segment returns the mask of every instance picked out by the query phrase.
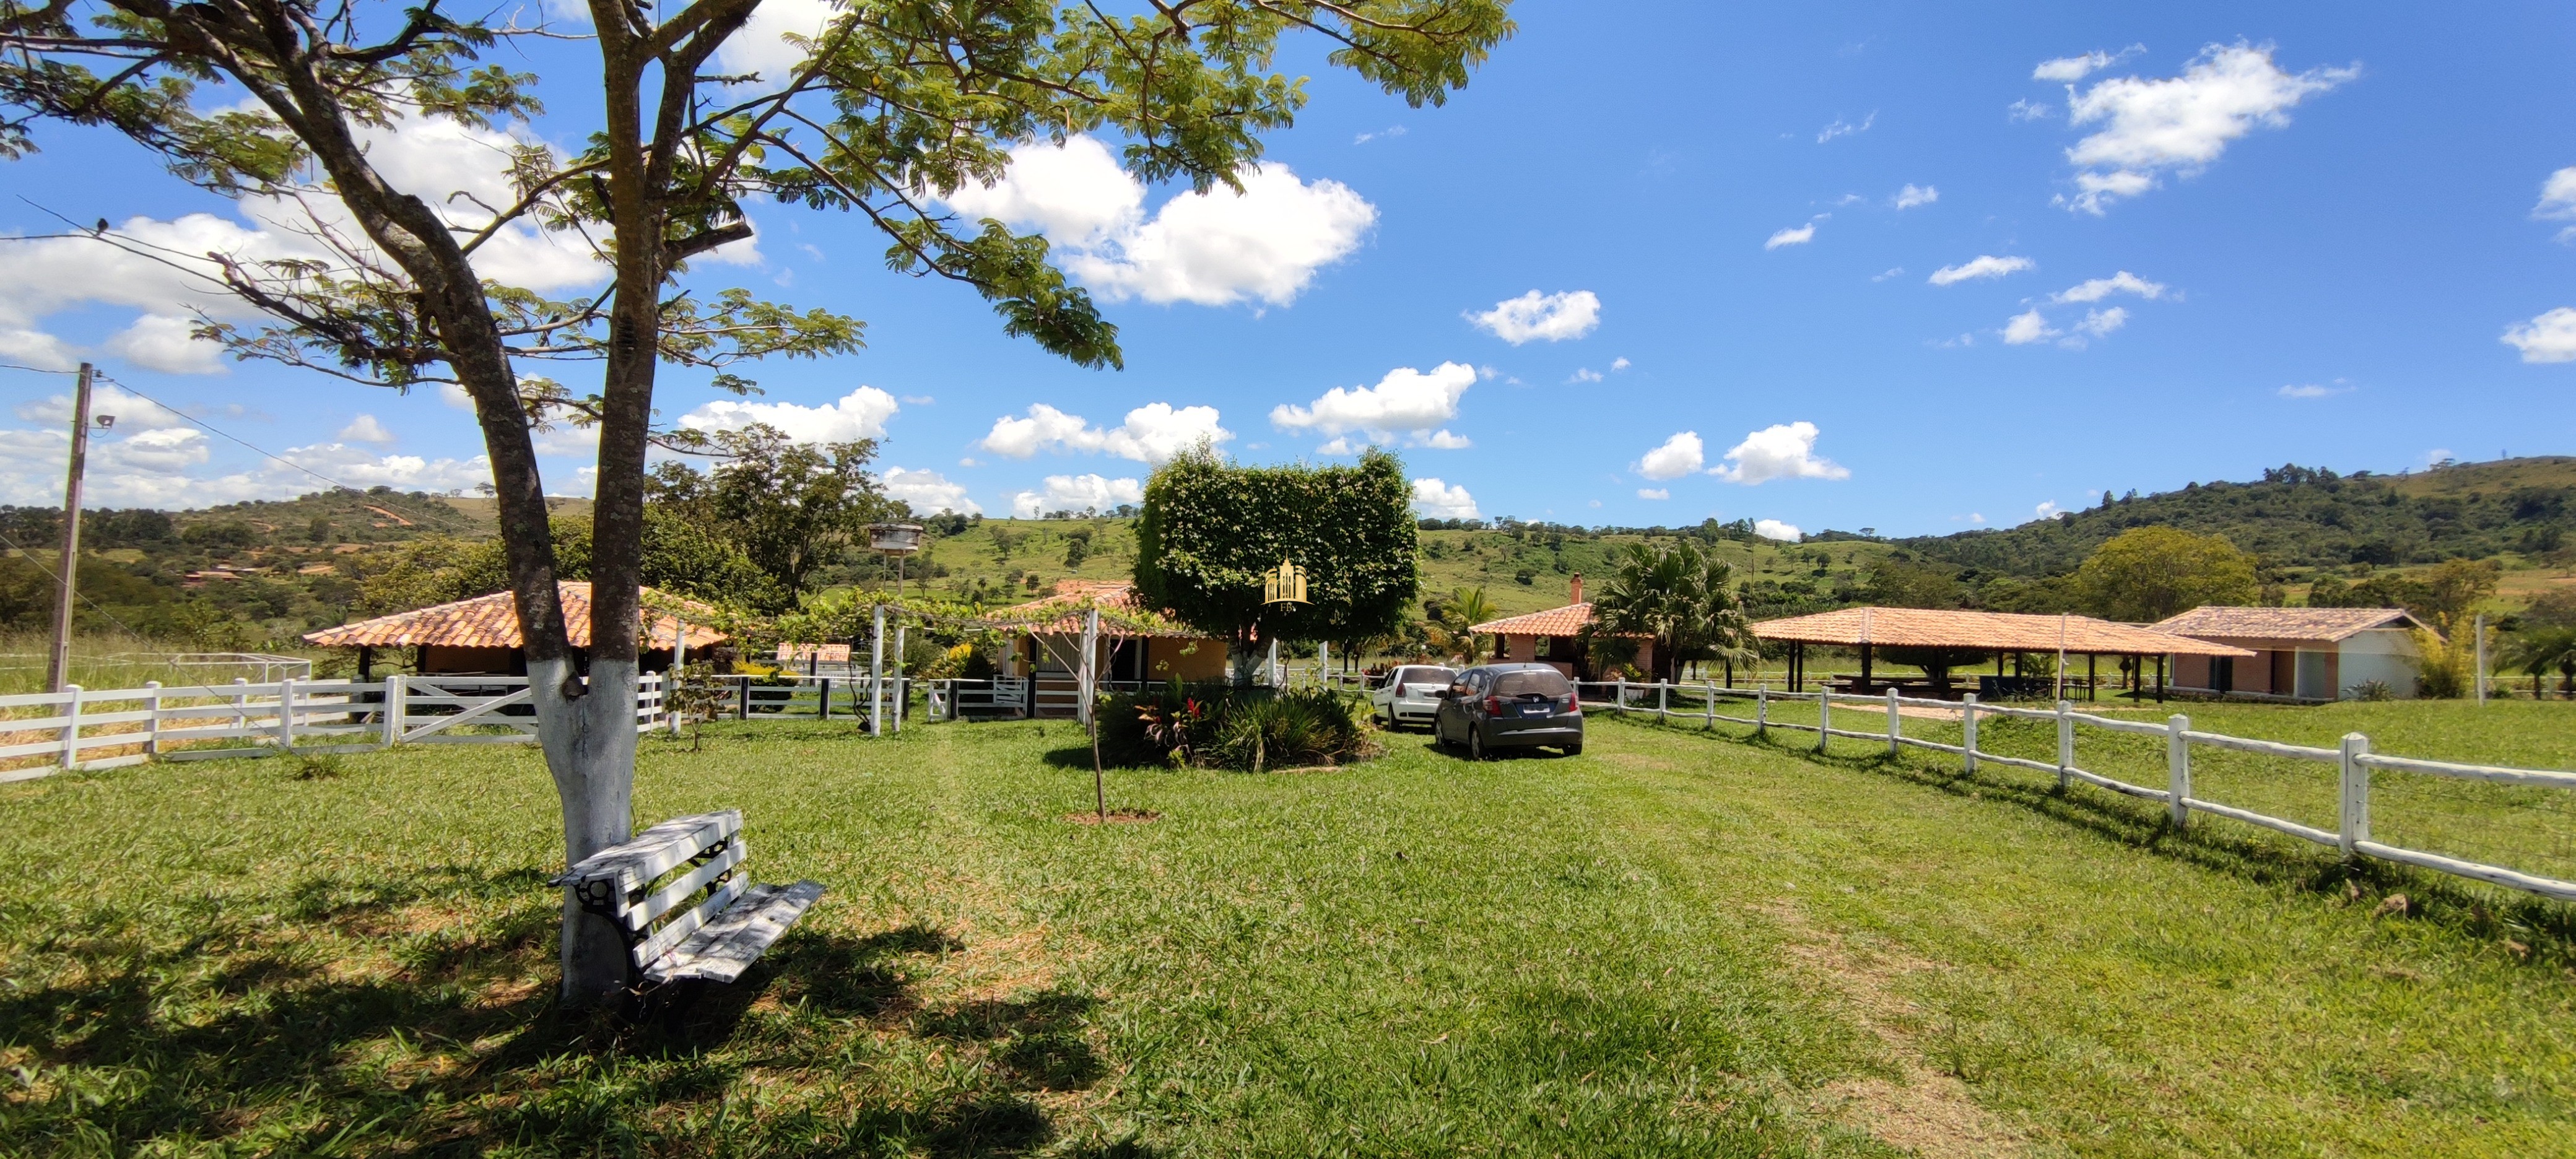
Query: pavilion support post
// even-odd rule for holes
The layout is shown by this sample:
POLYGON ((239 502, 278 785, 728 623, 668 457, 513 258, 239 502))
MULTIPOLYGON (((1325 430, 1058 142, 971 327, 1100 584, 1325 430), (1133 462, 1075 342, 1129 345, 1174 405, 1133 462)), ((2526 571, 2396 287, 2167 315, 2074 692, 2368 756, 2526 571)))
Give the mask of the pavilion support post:
POLYGON ((2155 691, 2156 701, 2161 704, 2165 701, 2167 656, 2159 655, 2156 659, 2156 672, 2155 691))
POLYGON ((2086 698, 2088 702, 2096 700, 2097 674, 2097 658, 2095 654, 2087 653, 2086 686, 2086 698))
POLYGON ((1859 649, 1860 673, 1861 692, 1869 692, 1873 668, 1873 646, 1867 642, 1862 642, 1859 649))

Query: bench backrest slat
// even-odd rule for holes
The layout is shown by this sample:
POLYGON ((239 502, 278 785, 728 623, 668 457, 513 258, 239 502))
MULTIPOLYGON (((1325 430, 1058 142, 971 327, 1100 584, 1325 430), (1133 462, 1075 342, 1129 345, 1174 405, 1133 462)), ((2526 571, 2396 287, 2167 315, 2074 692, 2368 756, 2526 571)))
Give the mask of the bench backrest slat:
POLYGON ((639 967, 648 967, 715 916, 723 912, 746 888, 745 878, 738 876, 713 889, 705 900, 689 910, 681 913, 633 948, 633 959, 639 967))
POLYGON ((621 919, 630 931, 640 931, 708 884, 742 863, 747 856, 745 838, 738 832, 727 842, 722 850, 692 870, 638 901, 622 908, 621 919))
POLYGON ((584 882, 614 880, 621 894, 632 894, 662 874, 699 855, 702 851, 739 833, 742 826, 740 811, 729 809, 669 820, 654 826, 625 843, 603 850, 567 870, 554 884, 570 886, 584 882))

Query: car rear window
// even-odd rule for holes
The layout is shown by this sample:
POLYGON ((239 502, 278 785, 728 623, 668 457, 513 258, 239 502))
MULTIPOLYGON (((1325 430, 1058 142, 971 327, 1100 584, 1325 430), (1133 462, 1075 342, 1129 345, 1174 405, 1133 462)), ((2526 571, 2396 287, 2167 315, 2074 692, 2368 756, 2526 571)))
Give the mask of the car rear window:
POLYGON ((1405 667, 1396 671, 1392 682, 1399 685, 1422 684, 1450 684, 1454 679, 1454 674, 1451 670, 1435 667, 1405 667))
POLYGON ((1534 695, 1560 697, 1570 693, 1570 684, 1562 674, 1552 670, 1526 670, 1501 673, 1496 679, 1494 695, 1512 697, 1534 695))

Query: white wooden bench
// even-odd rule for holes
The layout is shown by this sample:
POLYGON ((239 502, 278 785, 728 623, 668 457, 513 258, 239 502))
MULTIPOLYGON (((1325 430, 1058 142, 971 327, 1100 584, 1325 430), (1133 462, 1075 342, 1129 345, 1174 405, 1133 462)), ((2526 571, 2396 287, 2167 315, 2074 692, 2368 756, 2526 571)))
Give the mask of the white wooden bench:
POLYGON ((725 983, 736 981, 825 891, 811 879, 786 886, 747 884, 741 812, 729 809, 669 820, 576 864, 552 883, 571 890, 581 907, 616 922, 628 941, 634 967, 649 985, 694 979, 725 983))

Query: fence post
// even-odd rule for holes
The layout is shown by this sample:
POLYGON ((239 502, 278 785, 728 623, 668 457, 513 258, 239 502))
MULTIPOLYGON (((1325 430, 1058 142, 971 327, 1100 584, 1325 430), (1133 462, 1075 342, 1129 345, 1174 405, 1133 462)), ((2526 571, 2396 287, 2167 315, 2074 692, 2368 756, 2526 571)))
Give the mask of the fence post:
POLYGON ((1767 737, 1767 681, 1757 683, 1757 694, 1756 737, 1767 737))
POLYGON ((1978 699, 1975 693, 1965 693, 1962 700, 1963 750, 1964 772, 1973 774, 1978 770, 1977 731, 1977 719, 1978 699))
POLYGON ((65 687, 65 723, 61 731, 59 766, 65 769, 73 768, 76 764, 83 692, 82 686, 68 683, 65 687))
POLYGON ((1891 687, 1886 691, 1887 709, 1888 754, 1892 757, 1899 755, 1902 740, 1898 689, 1891 687))
POLYGON ((818 720, 828 721, 830 717, 831 703, 831 678, 825 677, 819 679, 818 720))
POLYGON ((384 700, 381 721, 384 743, 389 748, 401 743, 405 726, 404 707, 407 685, 402 673, 392 673, 385 678, 384 700))
POLYGON ((2339 820, 2339 848, 2347 858, 2356 856, 2356 843, 2369 840, 2369 803, 2370 769, 2358 759, 2369 752, 2368 737, 2359 733, 2349 733, 2342 738, 2340 757, 2341 774, 2339 820))
POLYGON ((749 714, 749 694, 751 686, 751 677, 747 675, 737 677, 737 720, 747 722, 749 714))
POLYGON ((1714 726, 1714 705, 1717 694, 1717 687, 1714 681, 1704 681, 1705 686, 1704 705, 1704 730, 1711 730, 1714 726))
POLYGON ((1617 677, 1615 681, 1614 692, 1615 697, 1614 706, 1617 713, 1624 715, 1627 710, 1626 697, 1627 683, 1624 674, 1617 677))
POLYGON ((2068 788, 2071 782, 2069 770, 2075 766, 2075 747, 2074 722, 2071 711, 2071 701, 2061 700, 2057 702, 2058 787, 2061 792, 2068 788))
POLYGON ((244 690, 249 682, 243 677, 236 677, 233 681, 236 690, 231 698, 236 709, 233 726, 237 733, 246 736, 248 731, 248 723, 246 707, 248 693, 244 690))
POLYGON ((896 630, 893 663, 892 689, 894 722, 893 731, 898 734, 902 731, 908 700, 906 688, 906 652, 908 624, 898 624, 896 630))
POLYGON ((144 750, 147 757, 158 757, 160 753, 160 734, 162 730, 161 702, 162 684, 158 680, 145 682, 145 701, 147 714, 145 743, 144 750))
POLYGON ((294 737, 294 697, 296 681, 291 677, 282 677, 279 683, 278 720, 277 730, 279 747, 283 750, 292 749, 294 737))
POLYGON ((2186 734, 2190 727, 2188 715, 2174 714, 2168 721, 2169 803, 2172 824, 2178 830, 2186 828, 2188 817, 2187 800, 2191 793, 2189 743, 2186 734))
POLYGON ((871 637, 871 661, 869 677, 868 735, 880 737, 884 735, 882 718, 885 609, 880 603, 874 608, 871 637))
POLYGON ((1658 692, 1658 712, 1659 722, 1667 721, 1669 717, 1669 700, 1670 684, 1658 680, 1656 687, 1658 692))
POLYGON ((1821 687, 1818 694, 1819 718, 1816 751, 1820 754, 1826 753, 1830 735, 1830 704, 1832 693, 1821 687))

